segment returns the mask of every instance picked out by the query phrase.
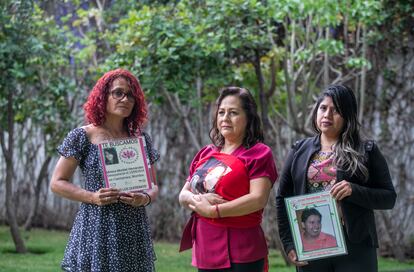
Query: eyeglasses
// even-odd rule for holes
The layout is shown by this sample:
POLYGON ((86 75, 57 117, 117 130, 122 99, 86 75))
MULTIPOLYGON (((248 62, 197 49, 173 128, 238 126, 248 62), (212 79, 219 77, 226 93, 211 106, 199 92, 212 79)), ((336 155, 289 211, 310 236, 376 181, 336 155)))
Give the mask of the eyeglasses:
POLYGON ((121 100, 126 96, 129 102, 135 102, 135 98, 131 92, 126 93, 120 90, 115 90, 111 91, 111 97, 117 100, 121 100))

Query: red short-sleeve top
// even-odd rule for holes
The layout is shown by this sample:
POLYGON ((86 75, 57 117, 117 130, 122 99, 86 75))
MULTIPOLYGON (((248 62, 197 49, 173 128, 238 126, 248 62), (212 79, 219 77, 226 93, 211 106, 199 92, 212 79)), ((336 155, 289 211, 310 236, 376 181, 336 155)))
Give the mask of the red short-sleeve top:
MULTIPOLYGON (((191 163, 188 181, 193 192, 198 193, 215 192, 227 200, 232 200, 249 193, 250 181, 262 177, 267 177, 273 185, 277 178, 277 172, 272 153, 270 148, 264 144, 258 143, 248 149, 241 146, 229 155, 222 153, 213 145, 208 145, 198 152, 191 163)), ((198 268, 215 269, 228 267, 231 262, 251 262, 267 256, 267 244, 262 230, 260 226, 263 210, 246 215, 235 217, 228 217, 216 219, 205 218, 198 215, 194 222, 200 221, 193 226, 193 257, 192 264, 198 268)))

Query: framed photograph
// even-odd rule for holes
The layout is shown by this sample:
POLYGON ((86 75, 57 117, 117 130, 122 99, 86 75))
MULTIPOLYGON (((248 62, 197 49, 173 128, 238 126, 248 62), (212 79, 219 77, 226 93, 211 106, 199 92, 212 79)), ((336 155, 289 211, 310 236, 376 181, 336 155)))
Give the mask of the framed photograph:
POLYGON ((285 200, 290 226, 292 233, 298 260, 302 261, 309 260, 313 260, 333 256, 347 254, 346 244, 344 238, 342 226, 336 202, 332 197, 329 192, 322 192, 318 193, 310 194, 286 198, 285 200))
POLYGON ((105 183, 105 186, 119 189, 121 191, 140 191, 152 188, 153 178, 152 172, 145 151, 145 141, 144 137, 135 137, 100 143, 98 146, 100 158, 102 164, 105 183))

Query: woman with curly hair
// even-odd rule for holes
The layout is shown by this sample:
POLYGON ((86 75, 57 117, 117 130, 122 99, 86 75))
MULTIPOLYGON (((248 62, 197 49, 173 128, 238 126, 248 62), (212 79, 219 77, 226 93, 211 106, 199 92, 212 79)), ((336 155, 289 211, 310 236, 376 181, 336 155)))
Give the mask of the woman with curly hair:
POLYGON ((70 131, 64 141, 57 149, 61 156, 54 170, 51 182, 51 190, 58 195, 71 200, 80 202, 80 208, 74 222, 61 266, 64 271, 155 271, 154 264, 155 258, 148 219, 146 214, 145 207, 155 200, 158 193, 158 187, 154 184, 151 189, 145 192, 124 193, 114 188, 105 188, 102 167, 99 157, 98 144, 104 141, 112 140, 141 135, 145 137, 147 157, 152 165, 160 158, 158 152, 152 148, 150 136, 140 130, 147 119, 147 110, 143 92, 137 78, 127 70, 117 69, 106 73, 97 81, 84 106, 86 120, 88 124, 70 131), (70 182, 78 165, 82 174, 82 188, 70 182))

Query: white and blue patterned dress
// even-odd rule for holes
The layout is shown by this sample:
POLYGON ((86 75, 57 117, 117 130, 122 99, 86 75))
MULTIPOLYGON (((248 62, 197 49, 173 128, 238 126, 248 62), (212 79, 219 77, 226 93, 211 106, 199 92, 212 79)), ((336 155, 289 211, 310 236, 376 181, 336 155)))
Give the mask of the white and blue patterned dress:
MULTIPOLYGON (((82 203, 75 219, 61 265, 64 271, 89 272, 110 272, 150 272, 155 271, 154 262, 156 258, 152 243, 150 226, 144 207, 134 207, 121 203, 117 203, 104 206, 82 203)), ((69 133, 57 150, 63 157, 73 157, 78 160, 84 181, 84 189, 91 191, 97 191, 104 186, 103 174, 97 145, 91 143, 88 138, 86 132, 83 128, 76 128, 69 133)), ((159 159, 159 154, 153 149, 150 137, 144 133, 147 144, 147 154, 152 164, 159 159)))

